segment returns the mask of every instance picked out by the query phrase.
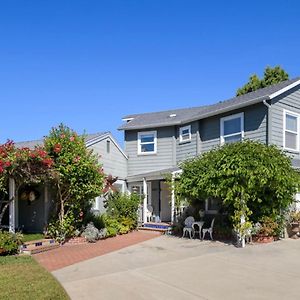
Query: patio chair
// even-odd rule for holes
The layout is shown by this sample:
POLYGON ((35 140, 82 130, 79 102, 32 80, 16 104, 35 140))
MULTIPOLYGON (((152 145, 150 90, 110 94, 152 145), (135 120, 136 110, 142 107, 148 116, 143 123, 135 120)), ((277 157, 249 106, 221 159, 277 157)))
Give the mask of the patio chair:
POLYGON ((210 235, 211 240, 213 240, 213 237, 212 236, 214 224, 215 218, 213 218, 211 224, 209 228, 203 228, 202 231, 203 232, 202 239, 206 238, 205 237, 206 232, 207 233, 211 234, 210 235))
POLYGON ((184 222, 185 225, 183 229, 183 236, 182 236, 183 238, 186 234, 187 233, 189 234, 190 240, 194 235, 194 231, 192 226, 195 220, 194 221, 194 217, 190 216, 186 218, 184 222))
POLYGON ((147 222, 152 222, 153 220, 153 215, 152 217, 153 211, 153 207, 151 205, 147 205, 147 222))

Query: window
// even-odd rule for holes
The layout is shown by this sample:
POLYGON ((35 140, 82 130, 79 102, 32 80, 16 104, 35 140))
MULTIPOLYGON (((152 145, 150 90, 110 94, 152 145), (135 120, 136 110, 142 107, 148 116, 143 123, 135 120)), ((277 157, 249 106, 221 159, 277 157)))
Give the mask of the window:
POLYGON ((226 117, 220 119, 220 127, 221 131, 220 136, 221 140, 221 144, 228 143, 236 142, 242 140, 244 135, 244 114, 242 113, 238 113, 240 114, 237 114, 226 117))
POLYGON ((138 135, 138 154, 140 155, 155 154, 157 150, 157 135, 156 131, 152 131, 150 132, 139 132, 138 135))
POLYGON ((180 136, 179 140, 182 144, 182 142, 186 142, 191 141, 191 126, 189 125, 190 126, 185 126, 180 128, 179 130, 180 136))
POLYGON ((220 211, 221 205, 221 201, 217 199, 211 198, 207 199, 206 198, 205 205, 205 211, 208 213, 218 213, 219 209, 220 211))
POLYGON ((296 114, 291 112, 284 111, 284 148, 290 150, 299 151, 299 115, 296 114))
POLYGON ((110 153, 110 140, 107 140, 106 143, 106 152, 109 153, 110 153))

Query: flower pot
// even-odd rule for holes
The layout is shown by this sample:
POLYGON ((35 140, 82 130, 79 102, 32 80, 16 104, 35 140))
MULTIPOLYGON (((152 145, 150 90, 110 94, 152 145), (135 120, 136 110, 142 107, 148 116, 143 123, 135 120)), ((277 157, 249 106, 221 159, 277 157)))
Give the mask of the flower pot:
POLYGON ((253 242, 258 243, 269 243, 274 241, 274 237, 272 236, 265 235, 261 234, 256 234, 258 235, 253 235, 252 240, 253 242))
POLYGON ((295 239, 299 238, 300 226, 299 222, 293 222, 295 223, 291 223, 291 235, 290 237, 295 239))

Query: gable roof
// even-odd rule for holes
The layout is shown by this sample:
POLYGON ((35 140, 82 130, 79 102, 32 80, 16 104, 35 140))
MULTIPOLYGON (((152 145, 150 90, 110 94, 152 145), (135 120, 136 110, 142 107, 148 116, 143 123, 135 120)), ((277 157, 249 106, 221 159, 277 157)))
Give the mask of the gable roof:
MULTIPOLYGON (((24 147, 32 149, 36 146, 42 146, 44 141, 43 139, 39 139, 41 140, 24 141, 20 142, 16 142, 15 145, 18 148, 24 148, 24 147)), ((111 134, 110 132, 101 132, 97 133, 91 134, 86 134, 85 137, 85 142, 86 144, 93 141, 94 140, 101 137, 104 137, 111 134)))
POLYGON ((267 100, 271 99, 278 96, 296 86, 300 84, 300 77, 294 79, 281 82, 246 94, 241 96, 231 98, 211 105, 179 109, 148 113, 128 115, 122 118, 128 123, 125 123, 118 128, 120 130, 126 130, 143 129, 157 127, 162 127, 185 124, 185 123, 205 118, 232 110, 247 106, 267 100))

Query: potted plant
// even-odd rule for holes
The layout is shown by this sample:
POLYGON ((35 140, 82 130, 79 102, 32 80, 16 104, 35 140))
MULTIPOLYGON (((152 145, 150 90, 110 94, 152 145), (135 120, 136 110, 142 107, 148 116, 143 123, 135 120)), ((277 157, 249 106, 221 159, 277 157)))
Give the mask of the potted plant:
POLYGON ((300 232, 300 211, 293 211, 292 213, 291 211, 290 218, 291 233, 290 237, 295 239, 299 238, 300 232))
POLYGON ((277 235, 277 230, 278 232, 279 227, 278 223, 274 221, 275 220, 270 217, 264 216, 265 217, 261 218, 260 222, 256 223, 252 229, 253 239, 254 242, 263 243, 268 243, 274 241, 274 239, 277 235))

